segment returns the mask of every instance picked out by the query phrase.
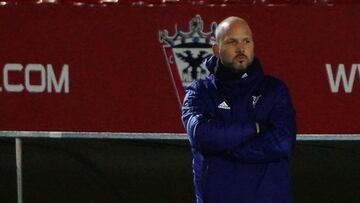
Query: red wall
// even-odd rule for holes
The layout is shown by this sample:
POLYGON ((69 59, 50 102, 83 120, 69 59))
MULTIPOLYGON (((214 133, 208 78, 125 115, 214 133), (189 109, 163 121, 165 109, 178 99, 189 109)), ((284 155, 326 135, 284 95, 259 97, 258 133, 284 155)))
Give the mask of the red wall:
MULTIPOLYGON (((352 64, 360 64, 360 40, 359 5, 311 6, 247 6, 233 4, 225 7, 195 6, 186 4, 179 6, 134 7, 130 6, 106 7, 39 6, 7 7, 0 8, 0 111, 0 130, 93 131, 134 132, 184 132, 180 119, 180 109, 162 45, 159 41, 159 31, 166 29, 173 35, 175 23, 184 31, 189 30, 188 23, 197 13, 203 18, 205 31, 209 31, 210 23, 214 21, 218 22, 230 15, 240 16, 248 20, 254 33, 256 54, 261 60, 264 66, 265 72, 281 78, 288 84, 297 112, 299 133, 331 133, 335 134, 360 133, 360 103, 360 66, 354 65, 354 80, 351 93, 345 93, 342 84, 337 94, 331 92, 325 65, 331 63, 334 75, 339 64, 344 64, 348 80, 351 74, 352 64), (61 67, 67 63, 69 67, 69 92, 52 92, 30 93, 26 88, 20 92, 8 92, 4 86, 4 65, 11 63, 18 63, 24 65, 22 71, 13 71, 8 74, 9 84, 25 84, 26 64, 52 64, 56 76, 60 75, 61 67)), ((32 85, 41 84, 39 72, 32 72, 30 76, 32 85)))

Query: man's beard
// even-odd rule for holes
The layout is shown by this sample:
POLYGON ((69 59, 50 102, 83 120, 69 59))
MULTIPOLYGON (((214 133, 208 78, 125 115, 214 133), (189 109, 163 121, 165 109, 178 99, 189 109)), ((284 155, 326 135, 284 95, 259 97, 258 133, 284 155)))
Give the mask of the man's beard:
POLYGON ((236 55, 233 60, 229 63, 225 62, 223 62, 223 65, 233 72, 237 73, 241 73, 246 71, 247 69, 251 64, 253 60, 249 60, 249 58, 247 56, 243 55, 236 55), (242 61, 240 64, 239 60, 243 60, 242 61))

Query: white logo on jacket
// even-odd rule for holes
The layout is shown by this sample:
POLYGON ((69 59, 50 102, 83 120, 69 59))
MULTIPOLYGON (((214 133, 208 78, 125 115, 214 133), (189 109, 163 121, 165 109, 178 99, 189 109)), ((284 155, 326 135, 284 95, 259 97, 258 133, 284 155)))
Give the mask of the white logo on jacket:
POLYGON ((252 96, 253 99, 252 104, 253 108, 255 108, 257 103, 262 95, 257 95, 259 96, 252 96))
POLYGON ((231 109, 224 100, 223 102, 218 105, 218 108, 221 109, 225 109, 230 110, 231 109))

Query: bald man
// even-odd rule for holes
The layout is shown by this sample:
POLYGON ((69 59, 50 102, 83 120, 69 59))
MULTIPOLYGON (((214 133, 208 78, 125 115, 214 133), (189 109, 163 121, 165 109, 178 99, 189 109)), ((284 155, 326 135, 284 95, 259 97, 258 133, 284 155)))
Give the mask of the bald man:
POLYGON ((204 62, 210 73, 205 79, 195 81, 187 87, 182 112, 182 119, 188 133, 193 155, 193 163, 194 181, 197 203, 291 203, 291 187, 289 175, 289 160, 292 155, 296 136, 296 127, 295 112, 289 95, 287 86, 280 80, 264 74, 260 62, 254 55, 254 43, 251 30, 248 24, 244 19, 236 17, 229 17, 222 21, 216 29, 216 42, 213 46, 213 55, 204 62))

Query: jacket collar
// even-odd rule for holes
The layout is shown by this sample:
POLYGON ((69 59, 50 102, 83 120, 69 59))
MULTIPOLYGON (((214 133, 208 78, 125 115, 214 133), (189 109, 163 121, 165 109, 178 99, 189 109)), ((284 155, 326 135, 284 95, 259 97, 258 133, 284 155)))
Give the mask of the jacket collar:
POLYGON ((224 83, 232 84, 234 83, 239 84, 246 85, 257 79, 262 78, 264 74, 263 71, 260 61, 255 57, 253 61, 248 68, 244 71, 237 73, 234 72, 225 67, 218 58, 213 55, 205 59, 203 63, 210 73, 209 77, 212 81, 216 87, 215 80, 221 81, 219 82, 224 83))

